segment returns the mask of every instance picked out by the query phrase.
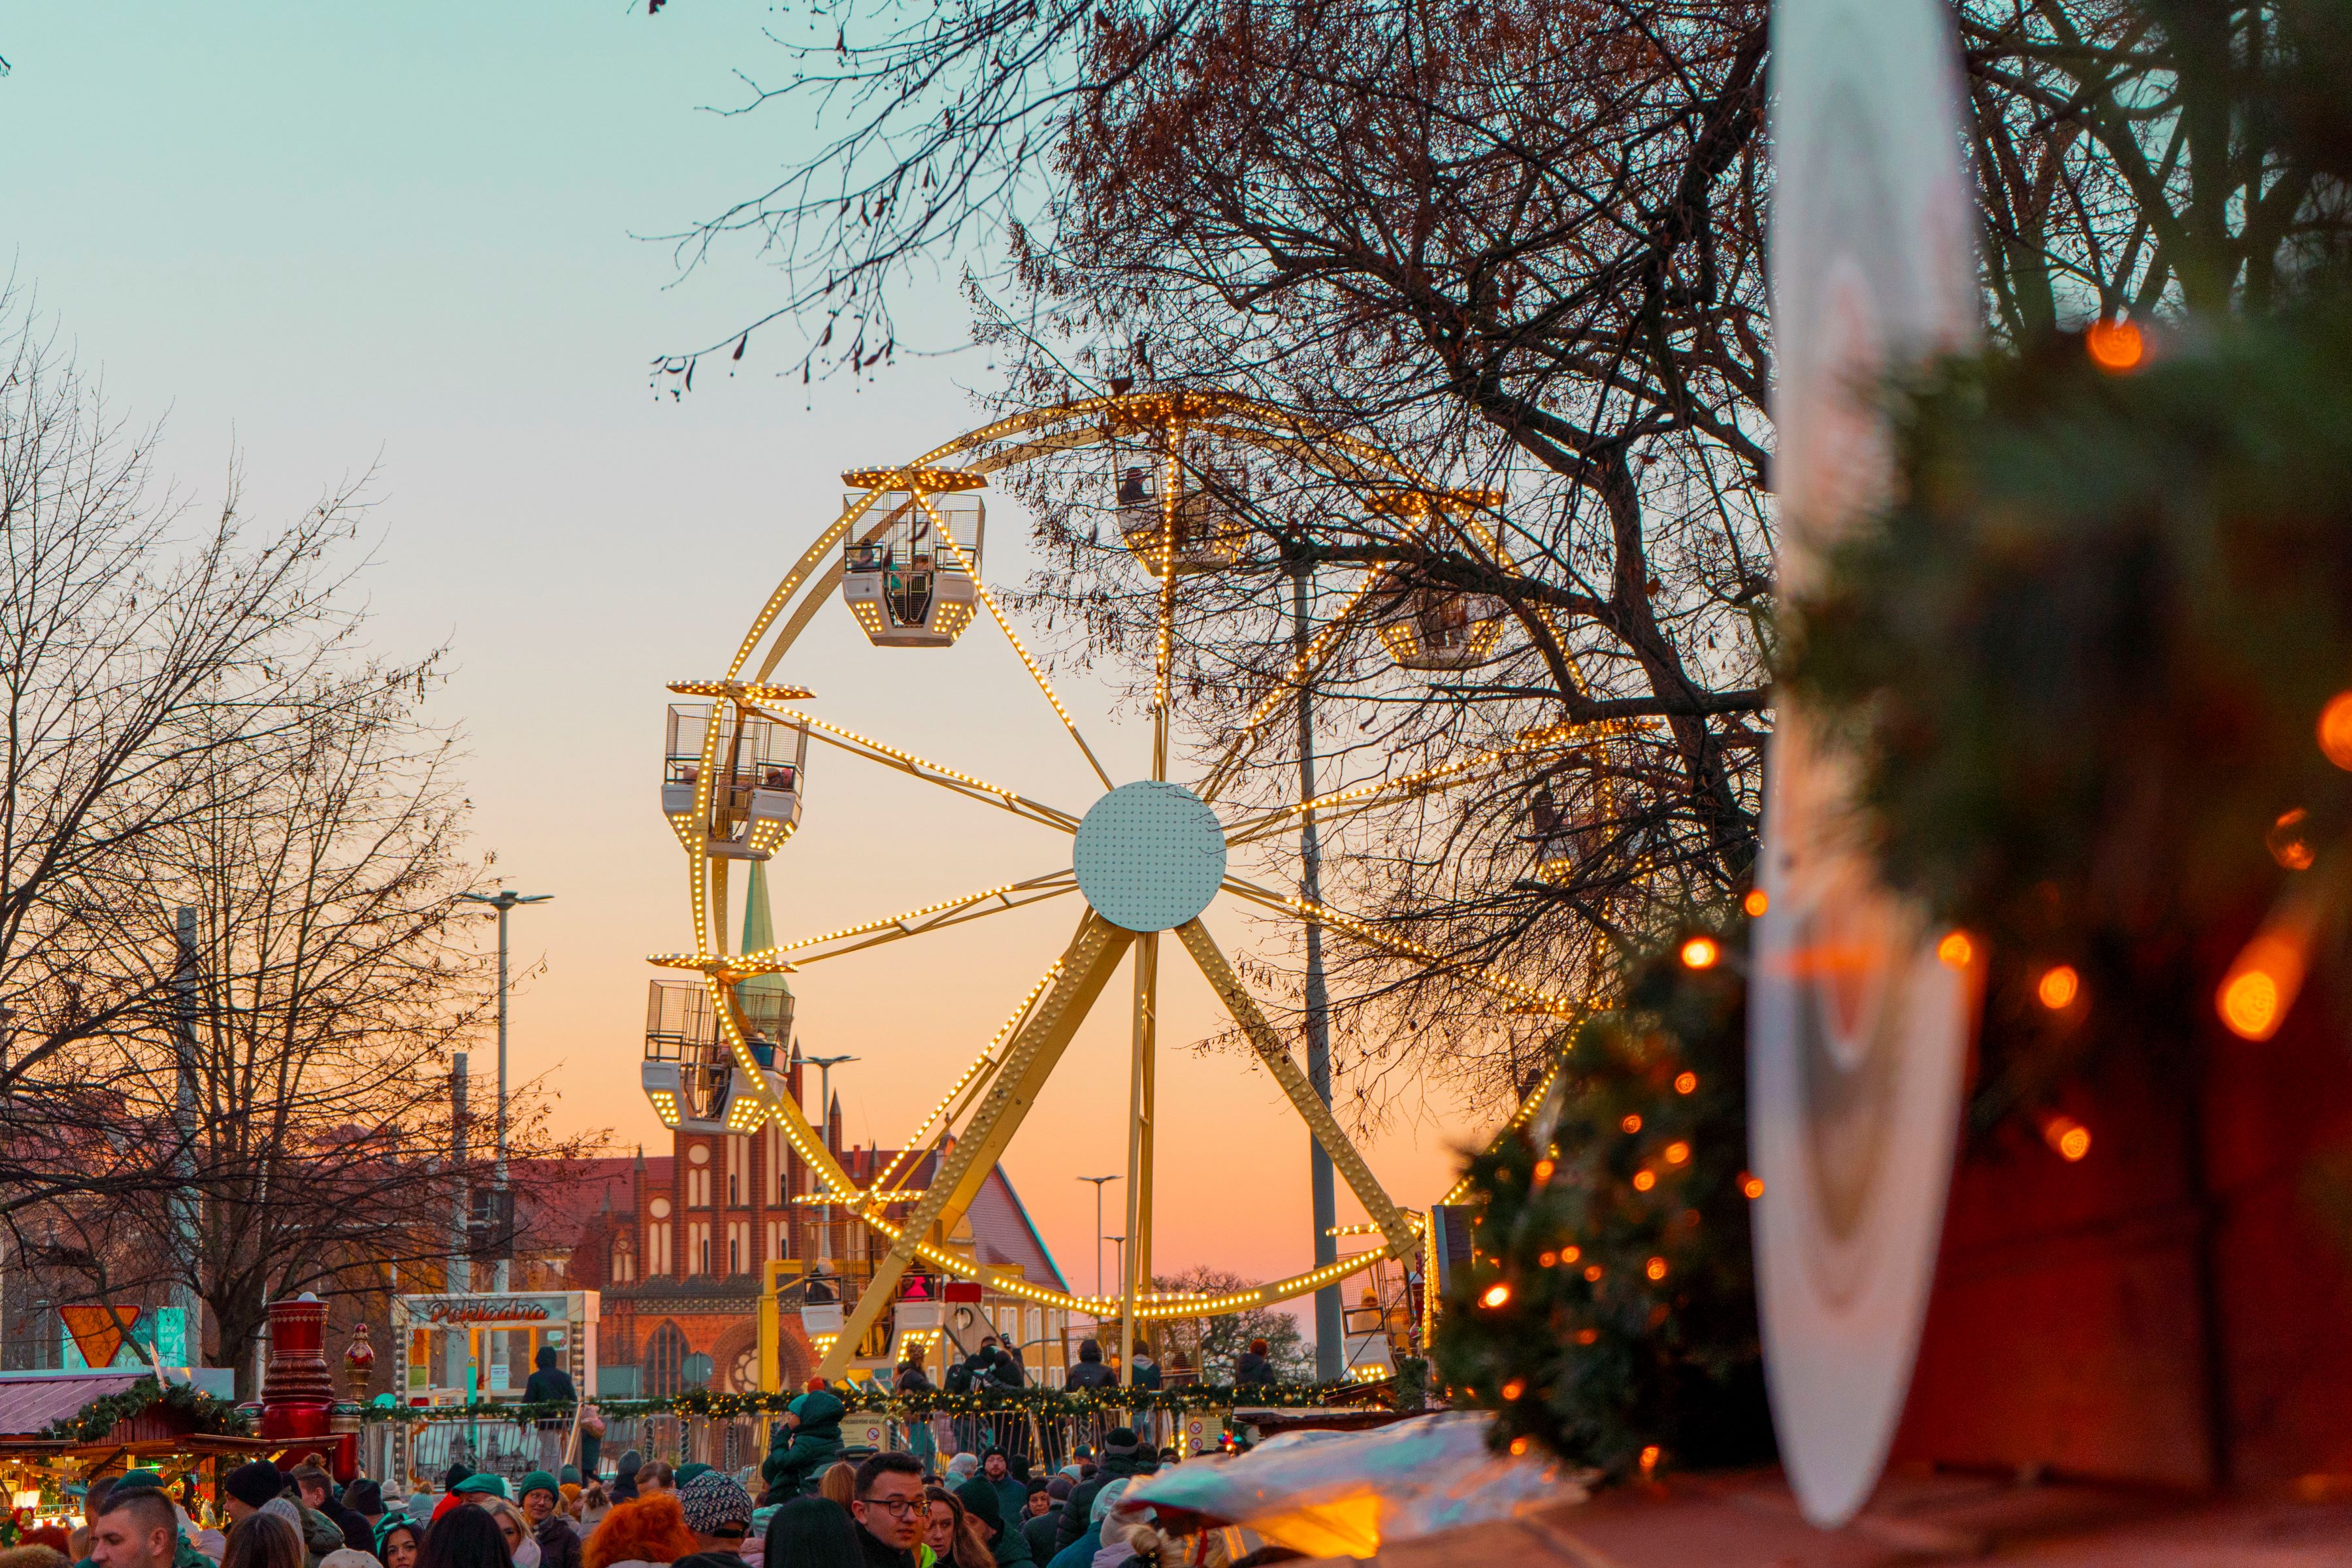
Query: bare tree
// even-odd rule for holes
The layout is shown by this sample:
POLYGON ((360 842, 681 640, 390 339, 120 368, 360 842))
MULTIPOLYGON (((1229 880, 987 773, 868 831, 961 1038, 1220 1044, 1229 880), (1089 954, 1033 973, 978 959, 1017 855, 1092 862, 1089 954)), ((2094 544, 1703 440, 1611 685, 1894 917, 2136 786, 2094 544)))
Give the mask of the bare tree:
POLYGON ((49 1108, 122 1082, 126 1051, 169 994, 173 962, 147 921, 150 862, 181 841, 191 822, 217 808, 212 784, 234 761, 297 737, 318 700, 318 676, 352 630, 335 552, 354 535, 356 489, 332 492, 294 523, 256 540, 239 522, 234 495, 215 518, 191 527, 186 509, 151 475, 152 432, 129 428, 58 349, 26 300, 0 298, 0 1116, 11 1128, 0 1149, 0 1214, 66 1191, 141 1179, 136 1157, 101 1143, 60 1164, 36 1156, 49 1108))

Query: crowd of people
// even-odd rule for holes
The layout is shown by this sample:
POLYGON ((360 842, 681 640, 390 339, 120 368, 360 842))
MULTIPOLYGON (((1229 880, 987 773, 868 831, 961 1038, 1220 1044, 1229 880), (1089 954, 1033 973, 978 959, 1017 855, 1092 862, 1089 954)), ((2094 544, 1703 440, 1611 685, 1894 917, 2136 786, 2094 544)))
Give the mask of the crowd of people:
POLYGON ((957 1454, 940 1470, 912 1453, 877 1452, 855 1464, 838 1456, 839 1396, 811 1388, 800 1433, 833 1422, 835 1458, 767 1476, 767 1497, 757 1502, 742 1479, 698 1463, 674 1466, 625 1452, 610 1484, 573 1469, 531 1471, 510 1488, 504 1477, 451 1465, 438 1489, 403 1499, 365 1477, 341 1487, 314 1461, 283 1472, 267 1459, 238 1466, 222 1480, 220 1517, 201 1505, 193 1518, 182 1492, 150 1469, 91 1483, 81 1528, 58 1542, 30 1542, 0 1552, 0 1568, 1160 1568, 1164 1545, 1145 1506, 1121 1504, 1129 1483, 1178 1458, 1122 1426, 1106 1434, 1099 1459, 1088 1447, 1051 1475, 1032 1475, 1026 1457, 997 1448, 957 1454))
MULTIPOLYGON (((1122 1501, 1129 1484, 1178 1458, 1124 1426, 1105 1434, 1100 1457, 1087 1447, 1051 1475, 1032 1474, 1025 1441, 982 1439, 937 1468, 941 1436, 925 1420, 908 1423, 913 1452, 880 1452, 851 1464, 841 1433, 847 1406, 835 1390, 814 1378, 781 1419, 754 1496, 743 1479, 701 1464, 673 1465, 625 1452, 608 1486, 593 1468, 534 1469, 511 1487, 503 1477, 451 1465, 438 1488, 404 1500, 366 1477, 341 1487, 315 1460, 284 1472, 266 1459, 240 1465, 223 1479, 219 1518, 143 1468, 89 1484, 82 1529, 0 1551, 0 1568, 1159 1568, 1165 1545, 1146 1506, 1122 1501)), ((991 1335, 946 1374, 946 1392, 1027 1385, 1020 1353, 991 1335)), ((1097 1341, 1086 1341, 1066 1382, 1073 1390, 1113 1389, 1121 1380, 1097 1341)), ((1265 1342, 1256 1341, 1236 1363, 1236 1383, 1273 1382, 1265 1342)), ((899 1366, 892 1387, 903 1396, 940 1393, 917 1362, 899 1366)), ((1161 1372, 1140 1342, 1132 1348, 1134 1386, 1158 1389, 1161 1372)))

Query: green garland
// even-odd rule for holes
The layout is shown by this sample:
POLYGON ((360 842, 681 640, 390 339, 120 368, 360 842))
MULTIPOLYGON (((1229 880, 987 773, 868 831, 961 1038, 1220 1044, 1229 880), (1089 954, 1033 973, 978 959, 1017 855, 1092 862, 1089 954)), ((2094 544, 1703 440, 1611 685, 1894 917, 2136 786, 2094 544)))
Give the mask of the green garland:
MULTIPOLYGON (((1324 1405, 1343 1393, 1361 1394, 1364 1385, 1351 1382, 1320 1385, 1257 1385, 1245 1389, 1213 1384, 1148 1390, 1083 1392, 1031 1388, 899 1395, 871 1382, 835 1387, 850 1409, 904 1416, 913 1414, 942 1414, 955 1416, 1034 1413, 1042 1418, 1084 1418, 1143 1410, 1171 1412, 1223 1411, 1236 1407, 1307 1408, 1324 1405)), ((607 1420, 663 1416, 732 1419, 783 1415, 798 1393, 727 1393, 700 1390, 666 1398, 592 1401, 607 1420)), ((569 1402, 484 1402, 468 1405, 365 1406, 361 1413, 365 1421, 401 1424, 467 1420, 527 1426, 541 1421, 570 1421, 574 1406, 569 1402)))
POLYGON ((194 1432, 205 1435, 247 1436, 253 1430, 250 1417, 230 1402, 216 1399, 186 1384, 161 1384, 151 1374, 142 1378, 121 1392, 96 1399, 77 1414, 50 1423, 38 1435, 45 1439, 86 1442, 102 1441, 120 1422, 137 1417, 159 1404, 191 1416, 194 1432))
POLYGON ((2322 752, 2316 721, 2352 682, 2352 303, 2303 303, 2272 318, 2198 321, 2159 334, 2137 367, 2105 370, 2074 333, 1937 366, 1895 397, 1897 502, 1830 556, 1822 584, 1797 607, 1782 678, 1841 734, 1858 760, 1864 822, 1889 880, 1990 952, 1984 1054, 1971 1115, 1980 1131, 2014 1118, 2044 1122, 2105 1066, 2181 1077, 2199 1035, 2217 1034, 2217 990, 2243 942, 2283 894, 2311 898, 2321 912, 2308 958, 2314 976, 2352 981, 2352 951, 2327 937, 2352 885, 2352 778, 2322 752), (2044 992, 2042 980, 2063 965, 2080 984, 2044 992))
POLYGON ((1687 1466, 1753 1462, 1772 1452, 1755 1310, 1747 1170, 1745 921, 1726 931, 1699 926, 1632 963, 1625 1005, 1585 1021, 1572 1038, 1551 1097, 1529 1121, 1468 1162, 1476 1204, 1472 1266, 1451 1281, 1433 1345, 1436 1372, 1458 1401, 1495 1412, 1494 1444, 1517 1453, 1531 1446, 1619 1477, 1665 1461, 1687 1466), (1694 936, 1713 943, 1714 963, 1696 970, 1680 961, 1684 940, 1694 936))

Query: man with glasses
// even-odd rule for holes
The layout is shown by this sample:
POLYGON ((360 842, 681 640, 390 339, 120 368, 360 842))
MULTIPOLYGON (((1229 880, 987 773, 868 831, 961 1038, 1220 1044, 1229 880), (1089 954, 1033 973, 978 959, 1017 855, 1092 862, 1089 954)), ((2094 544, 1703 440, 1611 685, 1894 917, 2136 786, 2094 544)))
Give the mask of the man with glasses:
POLYGON ((923 1466, 908 1453, 879 1452, 866 1459, 856 1469, 854 1514, 860 1527, 859 1541, 866 1563, 876 1568, 913 1568, 913 1549, 928 1520, 923 1466))

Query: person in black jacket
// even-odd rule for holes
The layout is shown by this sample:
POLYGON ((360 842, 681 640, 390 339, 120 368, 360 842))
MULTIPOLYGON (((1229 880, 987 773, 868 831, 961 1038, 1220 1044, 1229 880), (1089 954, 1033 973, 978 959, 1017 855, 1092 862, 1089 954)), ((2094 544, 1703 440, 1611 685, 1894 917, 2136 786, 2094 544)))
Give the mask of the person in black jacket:
POLYGON ((1237 1387, 1274 1384, 1277 1380, 1270 1358, 1270 1344, 1265 1338, 1251 1340, 1248 1349, 1236 1359, 1234 1366, 1234 1383, 1237 1387))
POLYGON ((1109 1483, 1155 1472, 1158 1467, 1157 1454, 1140 1443, 1131 1427, 1116 1427, 1106 1435, 1100 1466, 1093 1476, 1076 1488, 1066 1503, 1055 1540, 1056 1552, 1069 1546, 1087 1531, 1095 1498, 1109 1483))
POLYGON ((1088 1337, 1080 1342, 1078 1363, 1068 1371, 1065 1387, 1072 1389, 1088 1389, 1113 1386, 1118 1381, 1116 1374, 1104 1363, 1101 1347, 1097 1340, 1088 1337))

